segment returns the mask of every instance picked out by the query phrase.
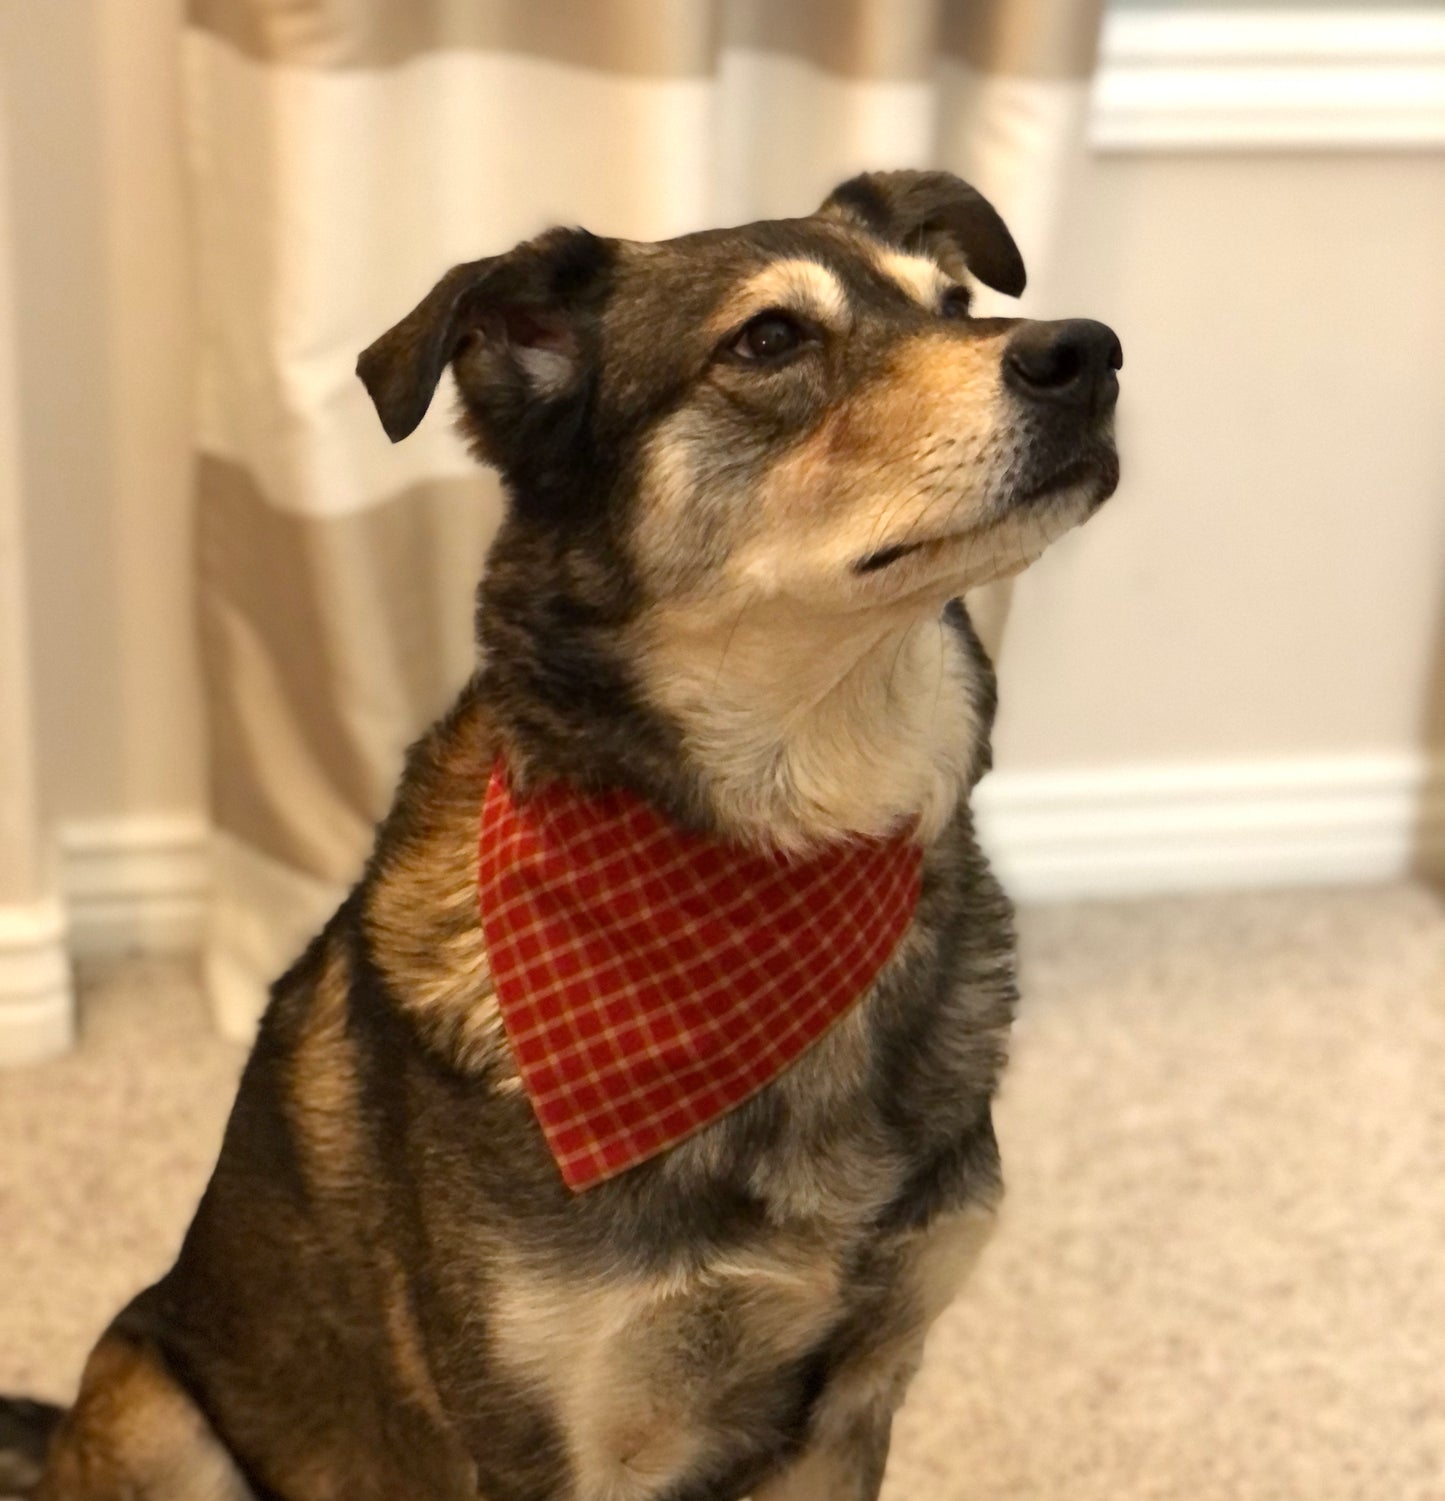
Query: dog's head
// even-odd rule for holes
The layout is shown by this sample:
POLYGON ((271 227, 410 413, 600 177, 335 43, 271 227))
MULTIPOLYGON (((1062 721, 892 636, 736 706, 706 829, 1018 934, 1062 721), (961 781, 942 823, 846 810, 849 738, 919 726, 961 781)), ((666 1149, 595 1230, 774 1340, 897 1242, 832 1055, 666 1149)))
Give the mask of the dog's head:
POLYGON ((453 268, 413 312, 364 352, 357 368, 393 441, 415 429, 449 363, 461 394, 463 422, 482 458, 500 468, 512 496, 512 524, 552 532, 557 546, 603 534, 628 567, 633 600, 788 599, 825 612, 935 607, 969 587, 1016 572, 1111 493, 1118 478, 1112 428, 1121 347, 1108 327, 1084 320, 1050 323, 970 316, 969 277, 1010 296, 1024 289, 1023 261, 1000 217, 972 187, 945 173, 895 172, 863 175, 841 185, 812 217, 697 233, 655 245, 600 239, 580 230, 554 230, 506 254, 453 268))

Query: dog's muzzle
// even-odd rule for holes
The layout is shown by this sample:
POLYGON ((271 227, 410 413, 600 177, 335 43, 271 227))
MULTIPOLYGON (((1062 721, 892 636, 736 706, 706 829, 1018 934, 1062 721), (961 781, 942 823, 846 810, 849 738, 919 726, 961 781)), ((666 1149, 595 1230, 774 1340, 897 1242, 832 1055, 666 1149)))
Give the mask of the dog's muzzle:
POLYGON ((1002 364, 1005 382, 1016 394, 1034 402, 1072 409, 1082 414, 1100 416, 1112 409, 1118 398, 1119 384, 1117 374, 1123 363, 1122 347, 1114 331, 1103 323, 1088 319, 1022 323, 1005 348, 1002 364))

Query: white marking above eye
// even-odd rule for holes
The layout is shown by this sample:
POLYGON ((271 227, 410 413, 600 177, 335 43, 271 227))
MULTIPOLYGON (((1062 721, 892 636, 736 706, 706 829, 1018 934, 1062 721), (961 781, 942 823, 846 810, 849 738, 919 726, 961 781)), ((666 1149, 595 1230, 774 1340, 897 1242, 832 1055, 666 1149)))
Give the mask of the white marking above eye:
POLYGON ((938 264, 928 257, 884 249, 877 252, 877 263, 880 270, 912 299, 930 311, 937 312, 941 310, 944 297, 955 285, 938 264))
POLYGON ((722 321, 726 327, 770 309, 799 313, 834 329, 846 329, 852 322, 851 309, 842 283, 834 272, 818 262, 802 258, 774 261, 741 285, 725 309, 722 321))

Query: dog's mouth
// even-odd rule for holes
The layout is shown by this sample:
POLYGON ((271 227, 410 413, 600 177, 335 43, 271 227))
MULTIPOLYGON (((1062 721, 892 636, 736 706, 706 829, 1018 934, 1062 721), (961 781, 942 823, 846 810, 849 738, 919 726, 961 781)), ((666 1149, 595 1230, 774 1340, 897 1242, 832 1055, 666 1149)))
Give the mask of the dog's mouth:
MULTIPOLYGON (((1009 496, 1007 511, 1044 504, 1065 492, 1089 485, 1088 514, 1092 514, 1117 488, 1120 462, 1111 443, 1092 450, 1050 471, 1042 479, 1032 480, 1009 496)), ((977 531, 977 526, 889 545, 866 555, 852 564, 851 573, 860 577, 878 573, 911 556, 927 550, 935 551, 965 540, 977 531)))
POLYGON ((880 571, 929 545, 929 541, 924 540, 916 542, 894 545, 875 552, 854 563, 851 570, 857 575, 864 575, 880 571))
POLYGON ((1029 482, 1010 498, 1009 509, 1031 506, 1050 500, 1061 492, 1079 487, 1092 480, 1096 482, 1090 508, 1100 503, 1116 488, 1118 477, 1118 459, 1111 446, 1106 450, 1096 450, 1075 458, 1052 470, 1042 479, 1029 482))

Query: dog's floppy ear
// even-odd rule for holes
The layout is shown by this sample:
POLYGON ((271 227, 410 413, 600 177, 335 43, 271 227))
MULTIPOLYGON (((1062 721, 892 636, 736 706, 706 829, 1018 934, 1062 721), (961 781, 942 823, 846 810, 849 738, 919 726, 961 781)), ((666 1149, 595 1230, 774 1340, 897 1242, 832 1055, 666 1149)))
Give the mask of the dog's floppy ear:
POLYGON ((1017 297, 1025 289, 1026 273, 1020 252, 999 214, 978 191, 958 177, 945 172, 895 171, 864 173, 837 186, 818 211, 818 215, 843 220, 907 249, 931 253, 945 264, 959 256, 970 273, 995 290, 1017 297))
POLYGON ((609 253, 606 243, 582 230, 556 229, 501 255, 452 267, 410 313, 362 352, 355 367, 373 402, 387 435, 394 443, 411 434, 425 415, 445 367, 459 356, 458 377, 464 399, 479 423, 487 425, 480 409, 495 401, 521 405, 531 396, 555 396, 564 391, 582 362, 584 341, 581 324, 609 253))
POLYGON ((416 308, 361 353, 355 370, 371 398, 388 437, 395 443, 412 433, 426 413, 442 373, 459 346, 494 261, 490 259, 458 265, 447 272, 416 308))

